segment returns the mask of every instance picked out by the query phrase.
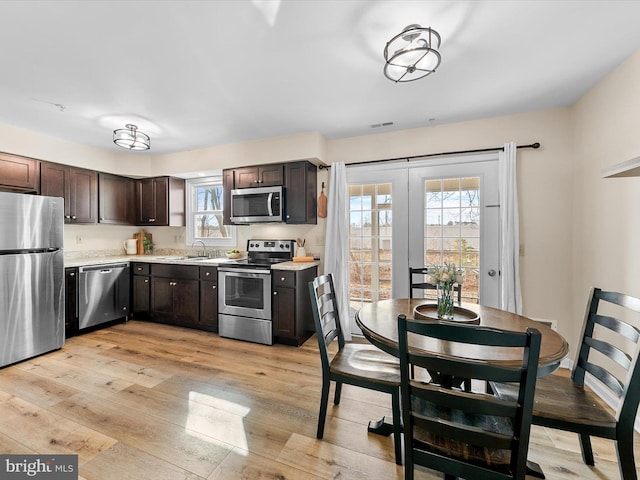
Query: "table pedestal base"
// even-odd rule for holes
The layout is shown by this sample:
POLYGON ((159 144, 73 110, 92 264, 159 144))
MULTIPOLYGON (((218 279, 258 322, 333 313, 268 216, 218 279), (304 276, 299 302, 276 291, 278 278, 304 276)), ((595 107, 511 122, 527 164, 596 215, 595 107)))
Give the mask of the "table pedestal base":
POLYGON ((384 436, 390 436, 393 432, 393 425, 385 422, 385 417, 383 416, 382 418, 376 421, 369 421, 368 428, 368 432, 384 436))

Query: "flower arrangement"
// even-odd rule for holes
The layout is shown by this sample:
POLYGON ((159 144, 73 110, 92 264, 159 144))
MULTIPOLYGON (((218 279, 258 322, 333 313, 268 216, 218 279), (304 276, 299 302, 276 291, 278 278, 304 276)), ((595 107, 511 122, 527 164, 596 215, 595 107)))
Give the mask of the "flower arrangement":
POLYGON ((463 270, 459 268, 453 263, 446 264, 442 265, 429 267, 429 273, 431 278, 430 282, 437 285, 450 287, 455 283, 462 283, 463 270))
POLYGON ((443 265, 429 267, 430 282, 437 286, 437 310, 438 318, 446 320, 452 320, 454 316, 454 307, 452 291, 454 283, 462 283, 463 270, 459 268, 453 263, 448 264, 446 263, 443 265))

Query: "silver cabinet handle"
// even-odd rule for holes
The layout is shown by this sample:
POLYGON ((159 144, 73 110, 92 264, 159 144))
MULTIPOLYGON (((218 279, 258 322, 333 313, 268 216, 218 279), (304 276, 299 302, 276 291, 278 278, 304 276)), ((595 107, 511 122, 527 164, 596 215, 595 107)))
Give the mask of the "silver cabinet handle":
POLYGON ((149 281, 150 280, 146 279, 145 278, 144 283, 148 283, 149 281))
POLYGON ((217 285, 212 285, 212 289, 214 289, 214 291, 217 287, 217 285))
POLYGON ((206 272, 205 275, 206 276, 210 276, 210 272, 206 272))
POLYGON ((71 272, 69 275, 73 277, 74 275, 75 277, 75 272, 71 272))
POLYGON ((155 222, 155 218, 151 218, 150 217, 149 222, 155 222))
POLYGON ((71 217, 74 221, 76 218, 76 216, 74 215, 71 217))
POLYGON ((273 294, 275 296, 279 293, 276 291, 274 291, 273 294))

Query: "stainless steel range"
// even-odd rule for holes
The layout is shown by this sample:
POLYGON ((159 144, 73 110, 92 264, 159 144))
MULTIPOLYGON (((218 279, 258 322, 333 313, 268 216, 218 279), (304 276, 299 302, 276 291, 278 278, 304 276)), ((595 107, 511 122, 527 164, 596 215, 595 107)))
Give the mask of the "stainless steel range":
POLYGON ((218 267, 218 278, 219 336, 272 345, 273 341, 272 312, 272 290, 271 269, 272 265, 293 260, 294 240, 247 240, 248 257, 246 259, 225 263, 218 267))

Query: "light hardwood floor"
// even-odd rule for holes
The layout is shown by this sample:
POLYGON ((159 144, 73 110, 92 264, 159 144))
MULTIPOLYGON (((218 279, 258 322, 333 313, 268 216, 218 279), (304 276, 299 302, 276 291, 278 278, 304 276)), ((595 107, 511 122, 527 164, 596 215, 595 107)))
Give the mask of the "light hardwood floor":
MULTIPOLYGON (((87 480, 310 479, 403 479, 403 467, 394 464, 392 438, 367 434, 367 421, 391 414, 389 396, 345 385, 340 406, 330 404, 324 440, 315 439, 321 379, 321 371, 315 336, 299 348, 278 345, 266 346, 226 339, 209 333, 137 321, 133 321, 69 339, 63 349, 0 370, 0 453, 79 454, 80 477, 87 480)), ((542 465, 548 479, 619 479, 613 442, 594 439, 595 467, 583 465, 576 435, 534 427, 529 457, 542 465)), ((440 479, 442 475, 423 470, 415 476, 419 479, 440 479)), ((640 442, 636 441, 636 455, 640 454, 640 442)))

